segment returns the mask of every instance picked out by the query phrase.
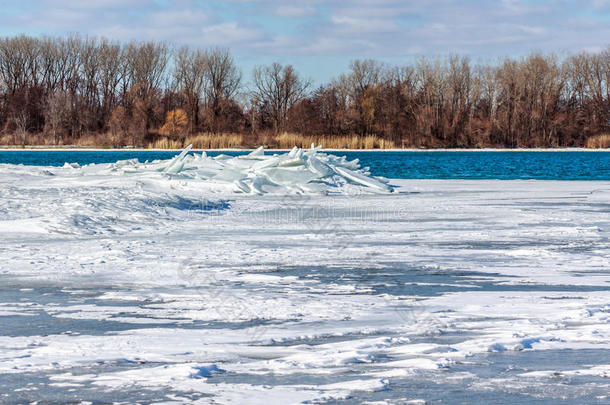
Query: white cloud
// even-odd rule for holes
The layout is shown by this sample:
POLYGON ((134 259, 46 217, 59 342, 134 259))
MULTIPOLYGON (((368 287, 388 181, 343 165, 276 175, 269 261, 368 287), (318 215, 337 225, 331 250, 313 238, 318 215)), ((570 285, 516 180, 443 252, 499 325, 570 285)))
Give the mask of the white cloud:
POLYGON ((335 27, 343 33, 352 34, 383 33, 399 31, 400 27, 396 23, 391 20, 375 19, 356 18, 345 16, 335 16, 330 19, 335 26, 335 27))
POLYGON ((125 9, 129 8, 150 6, 154 5, 154 2, 150 0, 89 0, 91 1, 83 0, 41 0, 40 2, 42 7, 56 8, 61 9, 92 10, 125 9))
POLYGON ((312 16, 316 14, 316 10, 314 6, 310 5, 279 5, 273 10, 273 14, 282 17, 291 18, 312 16))
POLYGON ((149 25, 153 28, 164 29, 168 27, 197 25, 201 25, 209 22, 210 20, 209 16, 204 12, 196 10, 164 10, 152 13, 149 18, 149 25))
POLYGON ((610 26, 607 22, 610 0, 584 0, 580 3, 569 0, 503 0, 499 2, 484 0, 303 0, 298 2, 282 0, 217 0, 208 2, 196 0, 30 0, 11 7, 11 12, 0 13, 0 28, 5 33, 33 32, 60 35, 69 32, 104 36, 115 39, 165 40, 177 45, 186 44, 196 46, 228 46, 239 56, 267 61, 271 59, 297 56, 321 59, 367 57, 389 58, 406 61, 421 54, 440 55, 451 53, 464 53, 479 59, 493 59, 500 56, 523 55, 534 49, 549 52, 579 51, 585 49, 603 49, 610 44, 610 26))
POLYGON ((523 25, 518 27, 520 29, 524 32, 528 34, 537 35, 545 34, 547 31, 547 29, 543 27, 537 26, 527 26, 523 25))
POLYGON ((593 0, 592 2, 592 6, 594 9, 601 10, 605 10, 610 9, 610 0, 593 0))
POLYGON ((228 22, 207 26, 201 27, 201 41, 209 45, 222 45, 224 46, 235 45, 247 42, 254 44, 264 38, 263 34, 260 30, 241 26, 235 22, 228 22))

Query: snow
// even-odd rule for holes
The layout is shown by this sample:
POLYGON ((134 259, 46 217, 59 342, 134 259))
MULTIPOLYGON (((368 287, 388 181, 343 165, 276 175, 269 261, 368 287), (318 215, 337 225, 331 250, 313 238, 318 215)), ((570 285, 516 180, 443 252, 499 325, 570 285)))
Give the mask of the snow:
POLYGON ((267 156, 261 148, 241 158, 183 154, 171 160, 146 163, 125 161, 112 164, 54 168, 0 165, 0 323, 0 402, 55 401, 118 400, 134 402, 130 395, 146 395, 140 402, 195 403, 283 403, 348 401, 376 403, 448 402, 461 392, 469 403, 491 391, 499 401, 510 402, 517 395, 548 399, 567 398, 580 403, 604 403, 610 348, 610 182, 391 180, 392 186, 371 176, 356 163, 312 149, 267 156), (550 389, 557 376, 570 381, 557 392, 550 389), (23 386, 14 380, 39 381, 41 385, 23 386))

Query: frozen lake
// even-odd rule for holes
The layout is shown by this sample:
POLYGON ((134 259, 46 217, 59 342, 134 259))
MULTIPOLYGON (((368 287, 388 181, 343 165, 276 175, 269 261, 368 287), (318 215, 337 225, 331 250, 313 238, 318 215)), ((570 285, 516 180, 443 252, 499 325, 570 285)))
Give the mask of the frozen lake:
MULTIPOLYGON (((259 185, 248 176, 245 193, 241 185, 203 182, 197 177, 180 177, 180 173, 206 174, 209 167, 165 171, 133 165, 115 168, 120 172, 85 168, 0 165, 0 403, 92 401, 126 403, 362 403, 468 403, 607 404, 610 400, 610 181, 480 180, 390 180, 394 192, 385 193, 381 184, 371 182, 364 188, 336 178, 320 184, 327 192, 293 193, 302 185, 291 182, 266 194, 254 192, 259 185)), ((366 183, 352 172, 336 169, 353 179, 366 183)))

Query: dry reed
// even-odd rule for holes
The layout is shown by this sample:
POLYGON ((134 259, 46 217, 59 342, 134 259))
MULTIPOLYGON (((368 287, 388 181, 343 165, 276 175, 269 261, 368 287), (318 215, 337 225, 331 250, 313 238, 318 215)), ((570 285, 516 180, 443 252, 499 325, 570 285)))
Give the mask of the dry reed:
POLYGON ((160 149, 180 149, 192 144, 195 149, 220 149, 238 147, 243 146, 243 139, 242 135, 234 134, 214 134, 200 133, 186 138, 184 141, 170 139, 166 137, 160 138, 151 143, 147 144, 149 148, 160 149))
MULTIPOLYGON (((197 149, 219 149, 253 147, 260 145, 270 148, 290 149, 295 146, 308 149, 312 143, 330 149, 392 149, 397 148, 393 141, 371 135, 367 136, 307 136, 294 133, 283 133, 279 135, 274 135, 267 133, 260 133, 252 136, 229 133, 223 134, 200 133, 181 139, 162 136, 155 139, 146 145, 149 149, 181 149, 191 144, 197 149)), ((114 135, 110 133, 100 134, 87 134, 75 139, 67 137, 59 140, 58 144, 54 145, 50 136, 41 134, 28 134, 27 145, 48 146, 59 146, 116 148, 131 144, 130 139, 125 136, 114 135)), ((20 146, 18 138, 12 134, 1 134, 0 139, 0 144, 20 146)), ((600 146, 590 146, 591 139, 589 139, 588 147, 602 147, 600 146)))
POLYGON ((291 133, 282 133, 274 138, 275 144, 274 146, 283 149, 288 149, 294 146, 305 148, 310 147, 312 143, 316 145, 321 145, 325 148, 334 149, 392 149, 396 147, 393 141, 387 140, 374 136, 339 136, 327 137, 307 136, 291 133))
POLYGON ((186 138, 185 143, 184 141, 185 146, 192 144, 194 148, 201 149, 218 149, 239 147, 243 146, 243 139, 242 135, 236 134, 214 134, 202 133, 186 138))
POLYGON ((601 134, 596 136, 590 137, 587 139, 586 146, 588 148, 596 148, 594 149, 603 148, 610 148, 610 134, 601 134))

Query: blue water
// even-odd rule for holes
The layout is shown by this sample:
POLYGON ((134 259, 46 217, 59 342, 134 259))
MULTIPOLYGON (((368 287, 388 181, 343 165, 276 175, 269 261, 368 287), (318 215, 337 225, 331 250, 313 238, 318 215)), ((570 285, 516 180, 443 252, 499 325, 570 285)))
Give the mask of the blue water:
MULTIPOLYGON (((538 151, 492 151, 386 152, 332 152, 338 155, 345 155, 350 159, 359 158, 363 166, 369 166, 373 175, 391 178, 420 179, 536 179, 559 180, 610 180, 610 152, 582 151, 538 151)), ((141 161, 159 159, 167 159, 175 156, 177 152, 163 151, 138 151, 123 150, 119 151, 0 151, 0 163, 51 166, 60 166, 67 162, 76 162, 81 164, 114 162, 118 160, 136 158, 141 161)), ((223 152, 230 155, 241 155, 249 152, 223 152)), ((214 157, 222 152, 208 152, 214 157)))

